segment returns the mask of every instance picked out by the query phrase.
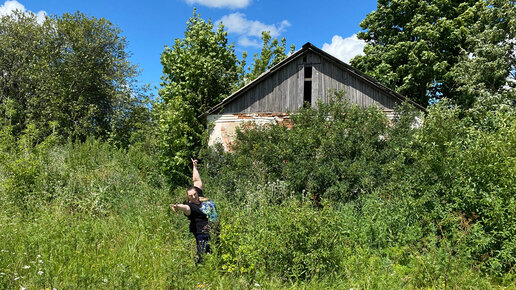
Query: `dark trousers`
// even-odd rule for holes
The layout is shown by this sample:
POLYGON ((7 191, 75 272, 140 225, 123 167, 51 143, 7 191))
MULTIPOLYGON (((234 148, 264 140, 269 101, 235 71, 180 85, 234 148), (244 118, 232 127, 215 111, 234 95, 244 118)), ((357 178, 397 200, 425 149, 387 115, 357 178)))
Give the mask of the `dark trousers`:
POLYGON ((194 235, 196 239, 197 247, 198 260, 197 263, 200 264, 203 262, 203 258, 204 254, 209 253, 211 253, 211 249, 209 244, 210 236, 209 234, 202 233, 200 234, 196 234, 194 235))

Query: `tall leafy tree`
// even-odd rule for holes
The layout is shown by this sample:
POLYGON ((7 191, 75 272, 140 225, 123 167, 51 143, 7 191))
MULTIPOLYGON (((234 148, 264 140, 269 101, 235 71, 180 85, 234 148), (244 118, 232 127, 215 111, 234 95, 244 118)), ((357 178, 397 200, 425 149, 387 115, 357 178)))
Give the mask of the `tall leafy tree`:
POLYGON ((466 40, 466 44, 457 63, 446 76, 446 81, 452 83, 453 94, 456 98, 457 103, 467 108, 474 107, 475 103, 480 100, 484 106, 491 104, 501 104, 509 102, 516 98, 515 82, 516 66, 516 8, 515 1, 495 0, 493 1, 485 1, 483 9, 479 14, 479 20, 471 27, 471 31, 466 40))
POLYGON ((166 47, 161 56, 161 61, 163 68, 162 87, 159 92, 162 99, 161 108, 160 127, 163 138, 162 142, 163 162, 164 169, 173 184, 181 184, 189 180, 186 174, 191 157, 196 155, 202 142, 202 135, 204 131, 204 123, 197 118, 205 111, 218 103, 231 92, 238 82, 241 67, 235 54, 233 44, 228 44, 227 34, 221 23, 215 31, 211 20, 206 21, 194 10, 193 16, 188 20, 183 39, 175 39, 173 47, 166 47))
POLYGON ((41 24, 37 23, 35 15, 18 12, 10 16, 2 16, 0 23, 0 109, 4 122, 10 124, 14 133, 18 134, 30 124, 34 124, 40 131, 39 139, 56 132, 63 137, 84 140, 87 136, 108 137, 112 131, 112 123, 118 112, 130 110, 134 105, 139 103, 132 89, 134 78, 137 73, 136 67, 128 62, 127 42, 120 29, 104 18, 86 17, 83 13, 67 14, 48 18, 41 24))
POLYGON ((42 90, 39 85, 46 83, 51 83, 50 64, 57 53, 54 43, 50 45, 45 45, 50 38, 51 30, 54 31, 48 20, 40 25, 36 22, 36 16, 17 12, 10 16, 1 16, 0 21, 0 100, 3 125, 8 125, 17 136, 24 129, 34 113, 38 113, 32 103, 42 90))
MULTIPOLYGON (((474 43, 471 38, 480 21, 491 21, 484 15, 500 3, 509 3, 504 6, 513 9, 514 3, 507 0, 493 1, 473 0, 459 1, 449 0, 427 1, 379 0, 377 10, 367 15, 360 25, 365 31, 359 33, 358 37, 366 41, 365 55, 354 58, 351 64, 378 79, 383 83, 423 105, 427 105, 429 100, 442 98, 443 96, 454 99, 461 99, 457 94, 455 79, 450 73, 453 67, 462 60, 461 58, 471 51, 471 47, 474 43)), ((511 18, 492 18, 493 21, 499 21, 505 24, 512 22, 511 18)))

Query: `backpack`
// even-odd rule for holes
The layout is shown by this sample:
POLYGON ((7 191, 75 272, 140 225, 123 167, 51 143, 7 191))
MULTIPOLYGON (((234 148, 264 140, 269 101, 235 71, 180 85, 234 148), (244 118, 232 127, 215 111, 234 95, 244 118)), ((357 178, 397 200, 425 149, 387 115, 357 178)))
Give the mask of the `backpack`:
POLYGON ((206 215, 209 222, 212 223, 217 223, 219 220, 219 216, 216 209, 215 204, 213 201, 210 200, 202 202, 201 211, 206 215))

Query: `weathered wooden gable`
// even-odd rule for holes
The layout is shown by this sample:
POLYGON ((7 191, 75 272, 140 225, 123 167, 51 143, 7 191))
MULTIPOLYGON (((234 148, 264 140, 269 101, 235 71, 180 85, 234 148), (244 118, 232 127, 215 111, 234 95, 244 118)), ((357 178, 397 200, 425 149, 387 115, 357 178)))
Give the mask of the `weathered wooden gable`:
POLYGON ((328 103, 332 90, 342 90, 346 92, 345 98, 351 103, 364 107, 375 105, 387 112, 392 112, 397 103, 402 102, 403 98, 371 79, 353 69, 349 66, 310 45, 305 45, 301 52, 292 56, 284 63, 279 64, 277 68, 272 69, 236 93, 220 107, 218 112, 210 112, 221 114, 275 113, 286 112, 293 112, 302 107, 304 102, 309 100, 312 106, 316 105, 318 100, 328 103))
POLYGON ((299 97, 302 96, 302 88, 299 84, 300 71, 302 70, 297 61, 292 61, 280 69, 273 72, 268 76, 255 84, 246 90, 236 99, 224 106, 223 114, 240 113, 273 112, 280 112, 295 111, 303 104, 299 97))
MULTIPOLYGON (((209 144, 222 143, 226 150, 230 150, 237 128, 248 121, 257 124, 281 123, 287 126, 291 124, 289 113, 297 111, 306 102, 316 107, 318 99, 326 103, 330 100, 331 90, 345 91, 345 97, 350 103, 357 104, 361 107, 376 106, 383 110, 389 118, 393 117, 392 113, 395 105, 407 99, 402 96, 380 84, 375 80, 307 42, 303 48, 287 58, 200 116, 211 122, 209 144)), ((424 110, 423 106, 410 102, 417 108, 424 110)))
POLYGON ((326 103, 330 100, 330 90, 345 91, 345 99, 351 103, 359 105, 361 107, 366 107, 374 105, 385 111, 392 111, 397 104, 403 101, 393 97, 391 93, 383 90, 369 80, 362 77, 347 69, 342 65, 330 59, 322 58, 320 63, 313 64, 312 91, 312 95, 326 103))

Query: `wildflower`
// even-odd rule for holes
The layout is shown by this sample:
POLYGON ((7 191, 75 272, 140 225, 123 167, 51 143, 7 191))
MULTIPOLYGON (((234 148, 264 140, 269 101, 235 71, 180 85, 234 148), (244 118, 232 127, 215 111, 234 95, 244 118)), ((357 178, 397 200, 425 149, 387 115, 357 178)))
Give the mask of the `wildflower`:
POLYGON ((44 272, 40 270, 36 273, 39 275, 42 275, 44 272))
POLYGON ((104 283, 107 283, 108 281, 107 277, 106 279, 105 277, 103 280, 104 283))
POLYGON ((6 274, 3 272, 1 272, 0 275, 3 276, 6 274))
POLYGON ((261 287, 261 285, 257 283, 254 283, 254 286, 257 287, 261 287))
POLYGON ((38 262, 41 264, 44 262, 40 259, 38 262))
POLYGON ((19 277, 15 277, 14 280, 16 281, 21 278, 19 277))
POLYGON ((41 258, 41 254, 40 256, 38 253, 37 258, 41 258))
POLYGON ((26 265, 22 268, 25 269, 30 269, 30 266, 28 265, 26 265))

